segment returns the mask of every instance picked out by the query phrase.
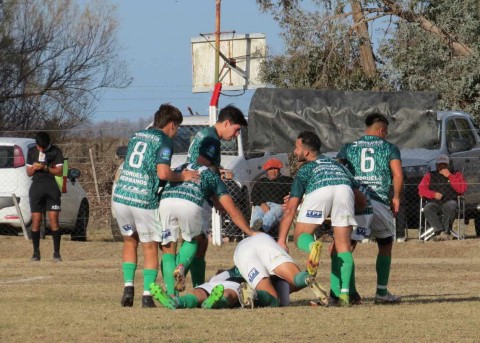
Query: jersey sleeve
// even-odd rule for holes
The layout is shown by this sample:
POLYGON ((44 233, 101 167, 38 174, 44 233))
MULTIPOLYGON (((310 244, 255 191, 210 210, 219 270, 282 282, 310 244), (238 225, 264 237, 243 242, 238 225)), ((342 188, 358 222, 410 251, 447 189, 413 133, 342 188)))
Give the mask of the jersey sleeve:
POLYGON ((162 140, 160 148, 159 147, 158 152, 156 160, 156 164, 166 164, 170 166, 173 153, 173 142, 170 138, 166 137, 169 139, 166 139, 162 140))
POLYGON ((338 159, 347 160, 347 149, 348 145, 346 144, 342 146, 340 150, 337 154, 336 158, 338 159))
POLYGON ((392 144, 391 144, 390 161, 393 160, 401 160, 401 154, 399 149, 396 145, 392 144))
POLYGON ((291 197, 295 197, 302 198, 306 191, 306 188, 308 184, 308 178, 303 168, 301 168, 298 172, 296 177, 294 178, 291 189, 290 196, 291 197))
POLYGON ((63 165, 64 163, 64 157, 62 151, 58 148, 56 148, 56 152, 55 154, 54 161, 53 161, 55 166, 63 165))
POLYGON ((219 199, 222 195, 229 194, 228 189, 224 182, 221 180, 220 176, 211 170, 207 168, 207 169, 201 172, 201 177, 207 189, 210 196, 215 194, 219 199))
POLYGON ((34 146, 28 150, 27 155, 27 159, 26 164, 30 166, 33 165, 34 162, 36 162, 35 159, 35 151, 37 150, 35 146, 34 146))
MULTIPOLYGON (((199 147, 199 156, 201 156, 205 158, 214 164, 216 164, 217 159, 220 154, 220 148, 221 144, 219 140, 215 139, 212 137, 206 137, 202 142, 200 146, 199 147)), ((196 163, 196 161, 193 162, 196 163)))

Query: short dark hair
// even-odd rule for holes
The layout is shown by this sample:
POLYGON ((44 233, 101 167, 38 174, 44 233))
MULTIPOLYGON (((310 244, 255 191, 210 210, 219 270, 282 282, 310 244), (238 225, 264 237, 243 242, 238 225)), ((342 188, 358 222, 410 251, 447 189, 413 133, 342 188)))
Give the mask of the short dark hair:
POLYGON ((36 134, 35 140, 37 145, 44 149, 46 149, 50 146, 50 142, 51 142, 49 134, 46 132, 41 131, 36 134))
POLYGON ((304 131, 299 134, 297 138, 301 140, 303 145, 306 147, 311 151, 317 153, 319 152, 321 147, 321 143, 320 139, 317 134, 311 131, 304 131))
POLYGON ((165 127, 168 123, 173 122, 177 125, 180 125, 183 121, 183 116, 180 110, 176 107, 172 105, 168 104, 162 104, 157 111, 154 116, 154 127, 161 129, 165 127))
POLYGON ((227 120, 228 120, 233 124, 237 124, 243 126, 248 126, 248 124, 246 120, 242 111, 236 107, 230 104, 221 109, 218 116, 218 122, 223 122, 227 120))
POLYGON ((380 122, 386 124, 388 127, 389 123, 387 119, 383 114, 377 113, 373 113, 371 114, 370 114, 366 117, 365 122, 366 126, 369 127, 376 123, 380 122))

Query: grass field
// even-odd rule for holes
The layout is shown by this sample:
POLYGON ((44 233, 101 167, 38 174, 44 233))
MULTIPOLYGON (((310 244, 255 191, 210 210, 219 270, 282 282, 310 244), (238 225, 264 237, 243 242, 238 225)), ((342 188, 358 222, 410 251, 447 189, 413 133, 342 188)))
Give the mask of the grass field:
MULTIPOLYGON (((360 244, 354 254, 358 289, 364 297, 364 305, 347 308, 325 308, 308 306, 313 294, 307 289, 292 295, 292 304, 285 308, 214 310, 180 310, 172 311, 162 308, 142 309, 140 305, 142 274, 137 270, 137 294, 133 308, 122 308, 119 303, 122 292, 121 253, 123 243, 112 243, 102 236, 90 237, 87 243, 71 242, 67 236, 62 241, 62 263, 52 263, 52 241, 50 236, 41 242, 42 262, 30 262, 31 244, 22 237, 0 236, 0 342, 476 342, 480 341, 480 239, 471 238, 463 241, 429 242, 423 243, 413 240, 395 245, 390 290, 403 296, 403 303, 398 305, 374 305, 376 245, 372 243, 360 244)), ((228 243, 220 247, 210 247, 207 257, 207 275, 212 275, 217 269, 231 267, 233 253, 236 243, 228 243)), ((324 248, 318 277, 321 283, 328 286, 329 260, 324 248)), ((302 265, 306 257, 289 243, 292 256, 302 265)))

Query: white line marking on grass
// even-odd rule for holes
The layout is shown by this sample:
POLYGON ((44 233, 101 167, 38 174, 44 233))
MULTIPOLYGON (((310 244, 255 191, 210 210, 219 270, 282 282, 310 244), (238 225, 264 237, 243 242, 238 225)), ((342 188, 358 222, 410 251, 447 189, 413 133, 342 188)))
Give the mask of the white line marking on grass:
POLYGON ((36 276, 38 277, 23 278, 23 279, 4 281, 0 281, 0 284, 10 284, 26 282, 41 280, 48 279, 52 277, 50 276, 36 276))

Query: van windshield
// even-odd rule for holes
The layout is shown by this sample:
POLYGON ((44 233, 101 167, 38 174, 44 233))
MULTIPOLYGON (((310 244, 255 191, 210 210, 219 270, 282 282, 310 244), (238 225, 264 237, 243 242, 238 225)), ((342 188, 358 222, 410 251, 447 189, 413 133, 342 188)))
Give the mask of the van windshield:
MULTIPOLYGON (((174 145, 174 154, 187 154, 192 139, 199 131, 208 126, 200 125, 181 125, 177 134, 173 139, 174 145)), ((238 155, 238 146, 237 139, 229 141, 221 140, 221 147, 222 155, 238 155)))

